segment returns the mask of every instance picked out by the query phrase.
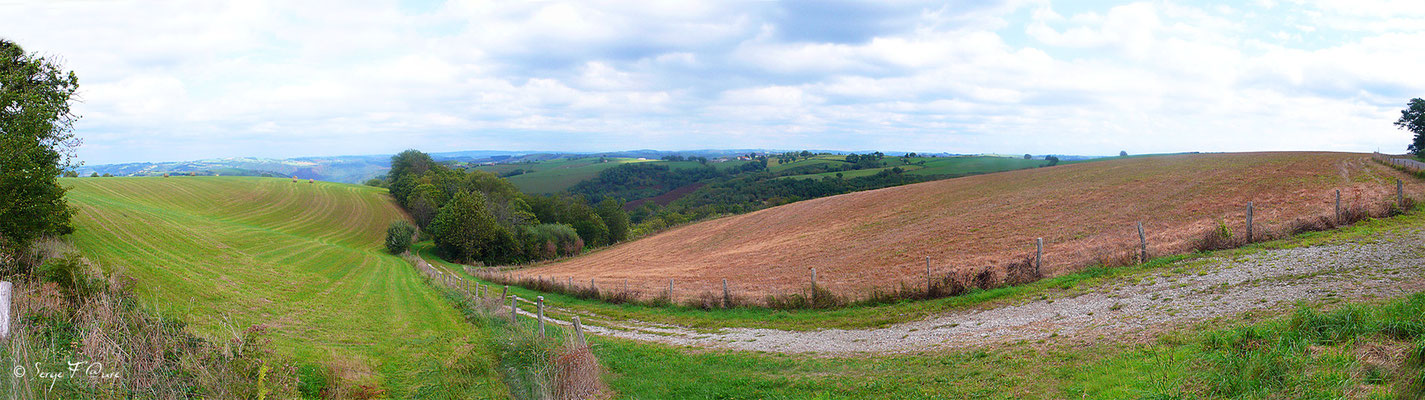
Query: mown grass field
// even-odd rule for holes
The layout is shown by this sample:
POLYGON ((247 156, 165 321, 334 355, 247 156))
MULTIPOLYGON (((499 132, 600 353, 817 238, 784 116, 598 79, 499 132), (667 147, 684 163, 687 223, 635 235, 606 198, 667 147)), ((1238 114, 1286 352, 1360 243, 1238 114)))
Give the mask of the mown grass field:
MULTIPOLYGON (((909 159, 909 164, 902 163, 902 157, 888 157, 884 159, 888 166, 881 168, 846 171, 841 172, 843 178, 850 178, 873 175, 881 171, 898 167, 913 175, 969 175, 1038 167, 1048 163, 1041 159, 1028 160, 1014 157, 982 156, 958 156, 956 157, 916 157, 909 159), (924 160, 925 165, 916 165, 924 160)), ((845 156, 819 156, 809 159, 768 167, 775 172, 811 165, 826 164, 837 166, 844 163, 845 156)), ((787 176, 783 179, 819 179, 836 176, 837 172, 822 173, 787 176)))
POLYGON ((277 348, 310 365, 334 365, 341 379, 382 387, 390 398, 434 397, 438 398, 505 397, 505 391, 482 333, 468 325, 446 299, 425 285, 415 270, 403 259, 383 253, 381 245, 388 222, 404 218, 383 189, 354 185, 273 178, 229 177, 64 178, 60 184, 72 188, 67 199, 79 209, 73 242, 86 257, 106 269, 120 269, 136 280, 137 291, 149 306, 186 320, 199 334, 218 340, 256 323, 271 327, 277 348))

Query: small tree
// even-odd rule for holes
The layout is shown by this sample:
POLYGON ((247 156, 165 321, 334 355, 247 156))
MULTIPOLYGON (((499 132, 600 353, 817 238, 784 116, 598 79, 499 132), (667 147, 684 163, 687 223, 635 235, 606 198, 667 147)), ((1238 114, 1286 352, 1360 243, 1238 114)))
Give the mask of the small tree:
POLYGON ((94 172, 89 176, 95 178, 100 177, 100 175, 98 172, 94 172))
POLYGON ((1401 111, 1402 115, 1399 120, 1394 123, 1397 127, 1414 133, 1413 142, 1406 148, 1410 153, 1418 157, 1425 155, 1425 101, 1420 98, 1413 98, 1408 103, 1408 108, 1401 111))
POLYGON ((404 253, 410 249, 412 243, 412 239, 416 232, 416 228, 408 222, 403 220, 393 221, 388 227, 387 236, 385 242, 386 250, 392 254, 400 254, 404 253))
POLYGON ((1032 155, 1030 154, 1024 154, 1023 157, 1023 159, 1028 160, 1032 159, 1032 155))
POLYGON ((79 117, 71 112, 70 101, 78 86, 77 77, 72 71, 66 71, 54 61, 26 53, 18 44, 0 38, 0 189, 0 249, 15 257, 39 236, 70 234, 73 230, 70 220, 75 211, 64 199, 66 191, 57 181, 61 173, 70 166, 79 141, 72 132, 73 123, 79 117))
POLYGON ((1126 156, 1129 154, 1125 151, 1120 151, 1119 156, 1122 157, 1126 156))

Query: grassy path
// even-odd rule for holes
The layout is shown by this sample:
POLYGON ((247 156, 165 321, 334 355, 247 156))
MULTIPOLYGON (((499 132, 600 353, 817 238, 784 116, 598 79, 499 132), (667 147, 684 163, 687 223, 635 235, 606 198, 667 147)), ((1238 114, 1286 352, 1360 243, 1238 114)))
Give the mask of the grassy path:
POLYGON ((505 393, 481 333, 469 326, 444 298, 426 286, 410 265, 400 258, 384 254, 379 248, 387 222, 404 218, 381 189, 351 185, 269 178, 223 177, 65 179, 61 183, 73 188, 68 197, 80 209, 74 242, 88 258, 109 269, 121 269, 137 280, 139 295, 163 313, 179 315, 201 334, 220 340, 228 329, 260 324, 272 327, 278 348, 310 364, 337 365, 338 374, 354 383, 378 385, 392 398, 450 397, 471 398, 505 397, 505 393), (455 359, 480 364, 455 377, 447 373, 455 359))

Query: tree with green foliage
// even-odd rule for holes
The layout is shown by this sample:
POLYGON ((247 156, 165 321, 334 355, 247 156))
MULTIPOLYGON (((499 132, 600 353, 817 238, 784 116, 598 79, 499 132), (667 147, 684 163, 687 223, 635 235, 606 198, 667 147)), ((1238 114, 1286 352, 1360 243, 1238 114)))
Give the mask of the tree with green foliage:
POLYGON ((94 172, 89 176, 92 178, 96 178, 100 177, 100 174, 98 172, 94 172))
POLYGON ((487 209, 485 196, 481 192, 460 193, 442 208, 431 224, 430 232, 434 238, 437 251, 445 258, 459 262, 481 261, 487 264, 495 264, 508 261, 519 251, 509 230, 499 224, 487 209))
POLYGON ((599 203, 596 209, 597 213, 604 223, 608 231, 608 241, 610 245, 627 239, 629 231, 630 219, 628 213, 623 210, 624 202, 617 199, 610 199, 599 203))
POLYGON ((385 243, 387 251, 392 254, 401 254, 406 252, 410 249, 413 238, 417 231, 415 227, 402 219, 391 223, 388 227, 385 243))
POLYGON ((1119 155, 1120 157, 1124 157, 1128 156, 1128 154, 1125 149, 1124 151, 1120 151, 1119 155))
POLYGON ((1032 159, 1032 155, 1030 154, 1024 154, 1023 157, 1023 159, 1028 160, 1032 159))
POLYGON ((0 249, 16 254, 26 248, 35 238, 47 235, 62 235, 72 232, 71 218, 75 211, 64 199, 66 190, 58 184, 58 177, 73 163, 74 151, 81 142, 72 133, 74 123, 79 117, 72 112, 70 101, 78 86, 77 76, 71 71, 65 71, 57 62, 27 53, 16 43, 0 38, 0 249))
POLYGON ((1408 152, 1418 157, 1425 156, 1425 101, 1420 98, 1413 98, 1408 103, 1406 109, 1401 111, 1402 116, 1394 123, 1398 128, 1410 131, 1415 135, 1412 142, 1407 148, 1408 152))

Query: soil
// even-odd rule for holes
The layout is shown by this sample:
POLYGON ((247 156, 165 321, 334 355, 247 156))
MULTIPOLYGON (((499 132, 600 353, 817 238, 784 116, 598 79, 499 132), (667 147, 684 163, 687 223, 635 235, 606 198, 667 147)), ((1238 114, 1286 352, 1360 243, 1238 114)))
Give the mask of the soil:
MULTIPOLYGON (((676 283, 674 297, 684 299, 721 291, 724 278, 735 296, 758 300, 768 295, 806 292, 815 267, 818 284, 853 299, 876 289, 889 289, 925 281, 927 256, 933 276, 996 268, 1034 254, 1036 237, 1044 240, 1043 270, 1049 275, 1066 274, 1099 262, 1132 258, 1138 244, 1136 223, 1143 222, 1151 256, 1190 251, 1207 231, 1223 226, 1240 236, 1245 233, 1246 203, 1254 202, 1256 238, 1278 236, 1296 219, 1333 217, 1336 190, 1340 190, 1343 206, 1383 208, 1394 201, 1396 179, 1406 175, 1373 162, 1364 153, 1263 153, 1195 154, 1121 159, 965 177, 814 199, 691 225, 574 258, 518 270, 517 275, 578 282, 623 282, 646 298, 665 293, 670 278, 676 283)), ((1407 196, 1425 192, 1420 180, 1405 179, 1407 196)))

